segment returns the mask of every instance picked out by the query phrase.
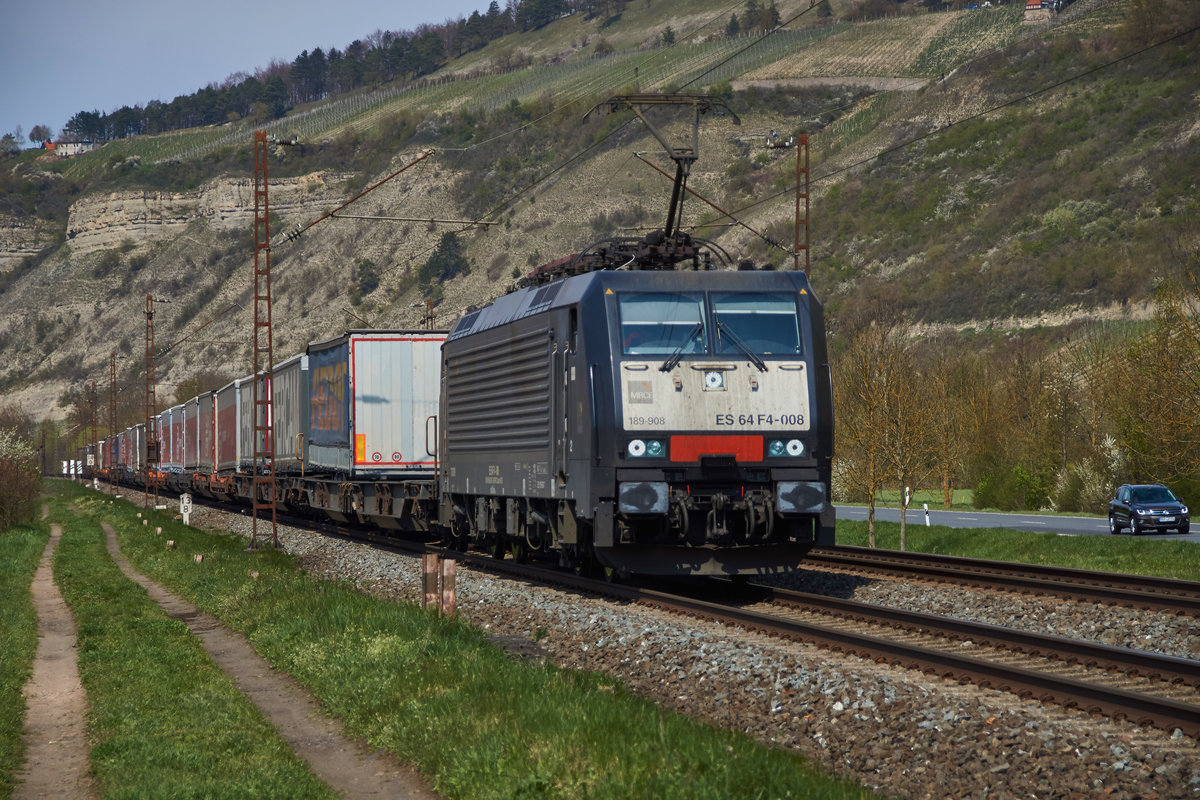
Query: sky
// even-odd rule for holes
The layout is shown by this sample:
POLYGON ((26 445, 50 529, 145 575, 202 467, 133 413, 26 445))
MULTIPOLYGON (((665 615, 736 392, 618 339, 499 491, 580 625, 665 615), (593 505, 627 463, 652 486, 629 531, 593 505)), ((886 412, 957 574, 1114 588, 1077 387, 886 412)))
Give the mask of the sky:
POLYGON ((44 5, 30 0, 0 0, 0 136, 21 127, 25 139, 35 125, 46 125, 57 136, 69 119, 81 111, 113 112, 123 106, 143 105, 154 99, 167 103, 241 71, 251 74, 275 60, 292 62, 303 50, 339 48, 380 29, 400 31, 486 11, 490 0, 439 0, 434 3, 409 0, 262 0, 256 3, 243 0, 107 0, 62 0, 44 5))

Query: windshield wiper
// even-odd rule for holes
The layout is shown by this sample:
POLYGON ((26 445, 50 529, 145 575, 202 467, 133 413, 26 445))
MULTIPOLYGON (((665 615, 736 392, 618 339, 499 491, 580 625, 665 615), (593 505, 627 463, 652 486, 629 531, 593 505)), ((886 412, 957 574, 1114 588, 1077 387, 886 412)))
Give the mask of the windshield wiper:
POLYGON ((722 322, 718 320, 716 326, 718 334, 718 339, 723 333, 733 343, 735 347, 748 357, 753 364, 761 372, 767 372, 767 364, 755 353, 736 335, 732 329, 725 326, 722 322))
POLYGON ((684 351, 703 330, 703 322, 697 322, 683 342, 660 367, 660 371, 666 372, 670 372, 680 361, 684 351))

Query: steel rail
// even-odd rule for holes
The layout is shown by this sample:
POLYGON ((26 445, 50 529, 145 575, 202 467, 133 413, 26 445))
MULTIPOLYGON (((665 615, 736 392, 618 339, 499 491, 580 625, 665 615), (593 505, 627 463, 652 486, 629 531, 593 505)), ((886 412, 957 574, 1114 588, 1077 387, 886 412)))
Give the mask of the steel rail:
POLYGON ((789 620, 700 600, 670 595, 643 589, 641 601, 669 609, 684 609, 695 616, 732 623, 767 634, 805 641, 864 658, 913 668, 945 678, 955 679, 1081 710, 1171 731, 1179 729, 1189 736, 1200 736, 1200 707, 1152 695, 1128 691, 928 648, 802 622, 789 620))
POLYGON ((865 568, 904 576, 945 580, 963 584, 985 585, 1083 600, 1107 602, 1153 610, 1165 610, 1187 615, 1200 615, 1200 582, 1175 579, 967 558, 857 547, 813 547, 802 566, 826 566, 846 568, 865 568))
POLYGON ((976 643, 1086 666, 1116 671, 1171 683, 1200 687, 1200 661, 1123 647, 1119 647, 942 616, 868 604, 855 601, 755 585, 755 589, 763 591, 768 602, 873 624, 885 624, 915 631, 969 638, 976 643))

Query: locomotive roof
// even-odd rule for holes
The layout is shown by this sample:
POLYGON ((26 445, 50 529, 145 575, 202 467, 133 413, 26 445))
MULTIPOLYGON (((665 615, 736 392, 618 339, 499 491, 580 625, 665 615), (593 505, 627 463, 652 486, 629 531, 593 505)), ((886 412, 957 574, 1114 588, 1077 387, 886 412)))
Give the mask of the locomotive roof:
POLYGON ((599 270, 594 272, 565 277, 540 286, 524 288, 501 297, 489 305, 463 316, 448 334, 447 343, 467 335, 501 326, 540 312, 577 303, 595 284, 652 290, 672 289, 690 291, 745 289, 788 289, 811 292, 807 276, 801 271, 742 270, 697 271, 689 270, 599 270))

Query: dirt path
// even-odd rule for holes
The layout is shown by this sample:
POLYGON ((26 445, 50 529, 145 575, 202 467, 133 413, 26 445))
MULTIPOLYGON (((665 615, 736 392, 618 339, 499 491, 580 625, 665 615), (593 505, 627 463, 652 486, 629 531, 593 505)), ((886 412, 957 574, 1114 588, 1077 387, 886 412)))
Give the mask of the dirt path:
POLYGON ((48 797, 88 798, 95 795, 89 769, 89 750, 86 739, 86 697, 80 681, 76 655, 76 623, 53 579, 51 561, 62 535, 61 526, 52 523, 50 537, 32 583, 32 592, 38 619, 38 643, 30 680, 24 689, 27 706, 23 735, 27 759, 24 767, 18 775, 14 797, 18 800, 41 800, 48 797))
POLYGON ((439 798, 416 772, 400 765, 390 756, 382 752, 368 753, 365 747, 346 738, 338 722, 323 715, 314 699, 289 676, 275 672, 250 646, 243 637, 227 629, 216 619, 137 572, 119 551, 115 531, 104 522, 108 550, 126 575, 144 587, 169 615, 186 623, 219 666, 233 678, 238 688, 252 700, 319 777, 346 798, 377 798, 427 800, 439 798))

